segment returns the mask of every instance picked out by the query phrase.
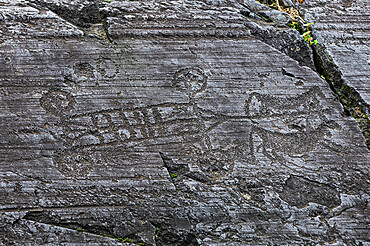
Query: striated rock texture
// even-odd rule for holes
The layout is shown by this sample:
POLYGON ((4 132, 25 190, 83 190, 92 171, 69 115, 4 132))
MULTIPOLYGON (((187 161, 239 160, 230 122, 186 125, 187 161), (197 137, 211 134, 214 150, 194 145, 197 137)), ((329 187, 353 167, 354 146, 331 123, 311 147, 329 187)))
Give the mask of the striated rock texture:
MULTIPOLYGON (((327 82, 316 72, 318 52, 310 48, 295 30, 285 27, 290 20, 287 15, 251 0, 145 1, 39 0, 0 0, 0 215, 0 241, 2 245, 369 245, 369 165, 370 153, 358 124, 345 110, 327 82)), ((354 70, 359 59, 350 62, 341 51, 345 46, 331 46, 325 35, 335 32, 329 28, 325 32, 318 28, 317 35, 324 48, 330 50, 340 72, 363 97, 364 105, 368 99, 368 65, 354 70)), ((358 1, 358 16, 366 21, 369 14, 365 1, 358 1)), ((365 39, 360 47, 350 43, 363 58, 370 51, 365 39)), ((308 12, 322 14, 315 7, 321 1, 310 1, 304 5, 308 12)), ((364 26, 362 36, 369 36, 366 25, 353 19, 353 26, 364 26)))
POLYGON ((370 12, 370 1, 349 1, 345 0, 327 1, 328 2, 315 0, 305 4, 306 19, 314 24, 313 33, 319 44, 313 47, 314 54, 317 69, 326 79, 338 96, 345 109, 347 114, 353 116, 359 124, 365 138, 368 148, 370 148, 370 68, 370 34, 368 13, 370 12))
POLYGON ((370 0, 356 0, 352 1, 346 0, 339 0, 329 1, 313 0, 307 2, 305 5, 307 20, 314 23, 314 31, 319 42, 324 46, 325 50, 332 59, 332 62, 337 65, 339 70, 342 74, 343 78, 349 86, 352 86, 357 92, 361 94, 363 100, 369 107, 370 101, 370 92, 369 88, 370 72, 370 51, 369 47, 370 39, 370 21, 369 17, 370 7, 370 0))

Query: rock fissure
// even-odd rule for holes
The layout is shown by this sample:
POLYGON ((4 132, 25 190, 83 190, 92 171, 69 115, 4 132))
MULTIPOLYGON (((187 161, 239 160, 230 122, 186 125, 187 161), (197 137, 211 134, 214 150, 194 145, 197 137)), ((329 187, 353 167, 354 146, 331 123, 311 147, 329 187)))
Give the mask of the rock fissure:
MULTIPOLYGON (((310 44, 305 46, 311 48, 312 59, 311 59, 316 71, 327 81, 332 91, 336 94, 338 99, 343 106, 345 112, 348 116, 352 116, 358 124, 364 137, 366 145, 370 150, 370 121, 369 117, 370 111, 370 106, 363 100, 361 96, 355 89, 347 84, 340 70, 328 53, 325 49, 323 44, 319 44, 315 39, 314 36, 309 40, 304 40, 310 44), (311 39, 315 41, 314 43, 311 39)), ((316 29, 312 28, 309 30, 308 26, 300 16, 299 12, 290 5, 284 2, 282 3, 278 1, 262 1, 260 3, 272 8, 277 9, 280 11, 287 11, 280 6, 290 7, 290 12, 294 10, 296 14, 291 17, 294 24, 292 28, 296 29, 302 36, 305 35, 305 31, 302 25, 307 25, 308 33, 314 33, 316 29)), ((267 40, 273 40, 271 37, 267 40)), ((278 37, 281 38, 286 39, 283 37, 278 37)), ((293 57, 295 56, 291 55, 289 56, 293 57)), ((299 61, 301 65, 302 61, 299 61)))
POLYGON ((93 3, 95 4, 96 10, 102 26, 103 26, 103 35, 99 35, 101 36, 107 41, 112 44, 113 44, 113 43, 112 39, 111 39, 107 28, 105 22, 102 17, 101 14, 99 6, 97 2, 93 3))
POLYGON ((325 51, 321 45, 314 45, 316 46, 311 46, 313 51, 313 57, 316 70, 319 74, 323 76, 329 85, 332 90, 337 96, 338 99, 342 105, 347 115, 354 118, 358 124, 361 130, 365 140, 366 145, 370 150, 370 118, 369 120, 370 109, 369 105, 363 100, 361 96, 356 90, 356 89, 348 85, 347 84, 340 71, 335 63, 325 51))

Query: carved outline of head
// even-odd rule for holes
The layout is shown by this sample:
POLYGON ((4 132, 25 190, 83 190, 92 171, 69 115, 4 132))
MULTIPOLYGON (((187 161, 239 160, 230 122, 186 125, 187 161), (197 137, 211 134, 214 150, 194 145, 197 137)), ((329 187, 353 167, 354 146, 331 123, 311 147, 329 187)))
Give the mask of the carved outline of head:
POLYGON ((76 102, 72 95, 70 93, 63 91, 56 90, 53 90, 49 91, 41 97, 40 101, 41 107, 45 109, 48 112, 52 113, 53 115, 60 116, 64 115, 66 113, 71 110, 76 102))
POLYGON ((342 129, 342 128, 339 123, 338 123, 334 120, 330 120, 323 116, 322 121, 322 122, 319 127, 321 130, 324 136, 331 138, 333 135, 331 130, 338 130, 342 129))
POLYGON ((95 69, 90 63, 86 62, 78 62, 73 65, 73 69, 75 74, 80 77, 84 76, 89 79, 94 77, 94 73, 95 69))
POLYGON ((205 90, 207 85, 207 77, 202 69, 198 67, 192 67, 188 68, 180 69, 180 70, 176 72, 172 80, 172 86, 176 87, 183 91, 190 97, 205 90))

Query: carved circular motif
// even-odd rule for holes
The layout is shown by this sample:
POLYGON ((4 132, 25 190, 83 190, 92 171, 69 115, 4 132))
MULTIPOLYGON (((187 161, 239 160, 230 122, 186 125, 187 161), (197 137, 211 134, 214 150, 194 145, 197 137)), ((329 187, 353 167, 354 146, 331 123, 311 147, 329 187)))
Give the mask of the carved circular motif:
POLYGON ((185 91, 188 95, 193 95, 202 91, 206 89, 207 84, 207 77, 202 69, 198 67, 192 67, 190 68, 185 68, 178 71, 175 74, 172 81, 172 85, 179 88, 181 90, 185 91))
POLYGON ((75 101, 73 97, 70 93, 62 91, 50 91, 45 94, 42 97, 40 101, 41 106, 48 112, 49 112, 57 116, 59 116, 64 115, 64 114, 72 109, 74 104, 75 104, 75 101))
POLYGON ((79 62, 74 64, 74 71, 76 75, 81 76, 85 76, 87 78, 93 78, 94 76, 94 68, 90 63, 86 62, 79 62))

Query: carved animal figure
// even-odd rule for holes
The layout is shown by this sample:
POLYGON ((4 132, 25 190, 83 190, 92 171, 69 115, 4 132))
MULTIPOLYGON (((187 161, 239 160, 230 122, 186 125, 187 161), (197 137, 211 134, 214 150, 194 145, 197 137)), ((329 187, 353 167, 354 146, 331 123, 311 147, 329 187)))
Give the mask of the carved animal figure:
POLYGON ((247 116, 251 118, 263 118, 275 116, 283 116, 287 114, 293 114, 297 115, 301 114, 318 113, 322 108, 319 99, 323 99, 326 97, 324 95, 318 87, 313 87, 313 88, 302 94, 292 97, 280 97, 262 94, 255 92, 251 93, 245 103, 245 111, 247 116))
POLYGON ((284 133, 270 131, 253 125, 251 129, 250 138, 250 152, 253 156, 257 152, 261 151, 266 157, 272 161, 272 163, 277 162, 284 164, 286 163, 284 156, 301 156, 313 151, 321 144, 327 141, 324 137, 331 137, 330 129, 334 129, 340 126, 334 122, 323 122, 315 129, 306 132, 284 133))

